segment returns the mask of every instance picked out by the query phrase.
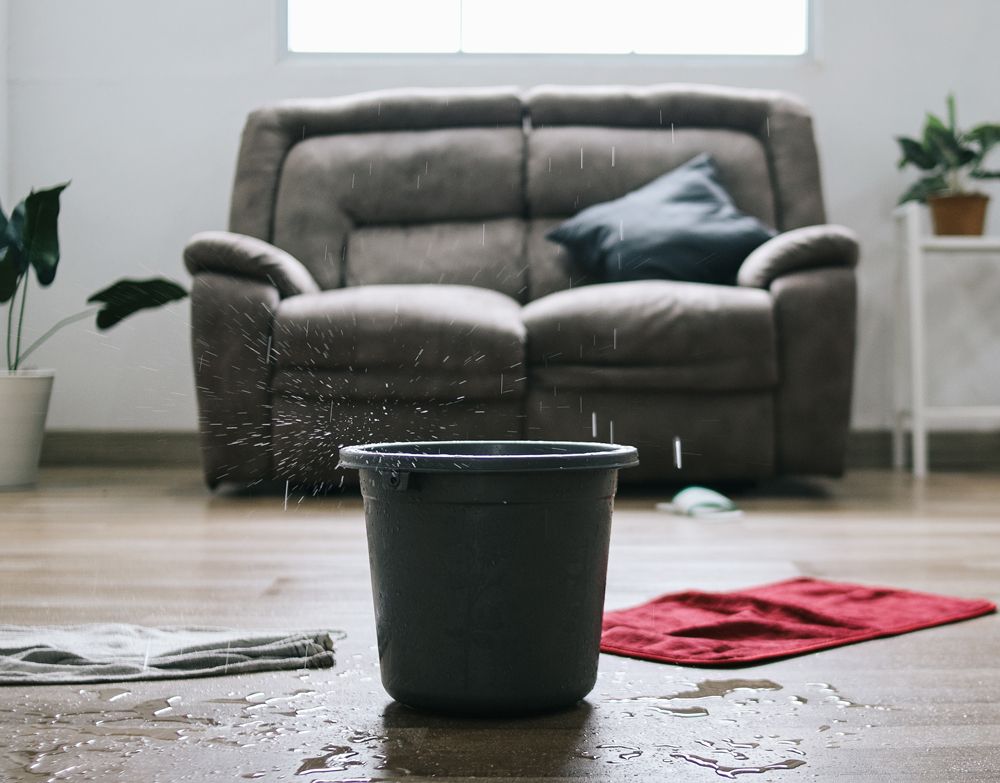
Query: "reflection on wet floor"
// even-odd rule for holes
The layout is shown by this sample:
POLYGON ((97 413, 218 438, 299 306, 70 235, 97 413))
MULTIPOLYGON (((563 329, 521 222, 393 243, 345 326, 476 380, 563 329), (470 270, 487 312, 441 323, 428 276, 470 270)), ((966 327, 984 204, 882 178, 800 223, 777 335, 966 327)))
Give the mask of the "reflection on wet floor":
MULTIPOLYGON (((541 777, 658 779, 666 771, 694 780, 706 774, 731 779, 741 775, 787 772, 810 764, 811 756, 860 738, 871 725, 853 721, 854 710, 890 710, 888 706, 855 702, 827 683, 801 683, 791 688, 770 680, 714 679, 679 683, 665 695, 623 695, 632 686, 615 672, 610 678, 626 686, 617 693, 593 694, 590 700, 557 714, 515 719, 466 719, 420 713, 390 701, 368 713, 344 701, 341 685, 328 674, 275 675, 273 689, 195 698, 163 692, 157 697, 140 696, 119 687, 78 689, 71 701, 61 698, 58 712, 26 697, 3 705, 0 724, 10 728, 0 758, 3 779, 18 783, 107 779, 116 774, 127 780, 145 755, 166 753, 182 758, 188 770, 214 764, 222 777, 235 770, 241 778, 258 780, 367 781, 433 777, 541 777)), ((144 781, 166 780, 153 774, 144 781)))

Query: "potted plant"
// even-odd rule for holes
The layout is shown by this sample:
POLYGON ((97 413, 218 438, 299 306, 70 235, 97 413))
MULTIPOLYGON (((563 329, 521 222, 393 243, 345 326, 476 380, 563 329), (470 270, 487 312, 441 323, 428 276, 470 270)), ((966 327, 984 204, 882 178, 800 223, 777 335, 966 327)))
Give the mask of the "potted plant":
POLYGON ((990 171, 983 168, 984 159, 993 146, 1000 142, 1000 125, 984 123, 963 132, 956 127, 954 95, 947 96, 948 124, 928 112, 921 140, 904 137, 896 137, 903 154, 898 164, 900 169, 911 164, 927 173, 909 188, 900 199, 899 204, 914 200, 930 205, 936 234, 982 235, 988 195, 966 189, 964 178, 985 179, 1000 178, 1000 171, 990 171))
POLYGON ((7 369, 0 372, 0 489, 30 485, 36 480, 44 427, 54 375, 54 370, 25 369, 24 362, 37 348, 63 327, 96 313, 97 329, 107 329, 140 309, 156 307, 185 297, 187 293, 181 286, 163 279, 121 280, 91 296, 87 301, 98 305, 63 319, 29 345, 23 345, 23 326, 31 268, 40 286, 46 287, 53 282, 60 257, 57 227, 60 195, 69 182, 45 190, 33 191, 15 207, 8 218, 0 207, 0 303, 7 303, 6 357, 7 369))

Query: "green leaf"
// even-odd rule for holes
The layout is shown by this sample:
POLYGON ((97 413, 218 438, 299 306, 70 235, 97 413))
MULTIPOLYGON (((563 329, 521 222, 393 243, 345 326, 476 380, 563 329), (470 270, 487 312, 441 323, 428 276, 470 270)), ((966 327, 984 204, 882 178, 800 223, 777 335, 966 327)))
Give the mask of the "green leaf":
POLYGON ((5 220, 3 231, 0 235, 0 252, 3 252, 3 257, 0 261, 0 303, 6 303, 13 297, 19 283, 28 266, 23 250, 21 237, 25 216, 25 203, 23 199, 12 211, 9 221, 5 220))
POLYGON ((22 236, 22 241, 28 262, 35 270, 40 285, 47 286, 53 282, 59 260, 58 222, 60 193, 70 184, 68 182, 48 189, 31 193, 25 200, 25 218, 22 236))
POLYGON ((930 151, 926 150, 921 143, 913 139, 905 137, 898 137, 896 139, 900 146, 902 152, 902 156, 898 164, 899 168, 903 168, 908 164, 912 164, 923 170, 928 170, 932 169, 938 165, 938 161, 934 158, 930 151))
POLYGON ((984 123, 974 127, 965 133, 965 138, 975 141, 982 147, 984 152, 989 149, 1000 141, 1000 125, 988 123, 984 123))
POLYGON ((949 128, 953 134, 957 133, 956 128, 956 116, 954 96, 952 92, 947 95, 946 101, 948 110, 949 122, 949 128))
POLYGON ((964 147, 950 130, 946 128, 928 125, 925 129, 925 144, 946 169, 957 169, 973 161, 976 157, 976 152, 968 147, 964 147))
POLYGON ((934 128, 944 130, 948 130, 947 126, 935 115, 928 112, 925 119, 925 135, 928 128, 934 128))
POLYGON ((87 300, 88 303, 100 302, 106 304, 97 314, 97 327, 102 330, 110 328, 125 318, 142 309, 159 307, 167 303, 185 298, 189 295, 184 288, 170 281, 160 278, 139 281, 123 279, 96 293, 87 300))
POLYGON ((4 228, 2 244, 7 247, 8 257, 12 260, 19 276, 24 273, 28 267, 27 261, 22 240, 23 229, 25 220, 25 199, 17 204, 12 212, 9 220, 4 228))
POLYGON ((2 257, 0 260, 0 303, 6 303, 13 297, 19 283, 22 272, 18 272, 16 265, 9 250, 13 248, 7 248, 0 250, 2 257))
POLYGON ((926 198, 931 195, 944 192, 948 190, 948 186, 943 176, 938 175, 921 178, 907 190, 900 199, 898 203, 901 204, 911 201, 925 202, 926 198))
POLYGON ((1000 124, 992 123, 981 123, 967 131, 967 135, 974 137, 988 136, 995 140, 1000 134, 1000 124))

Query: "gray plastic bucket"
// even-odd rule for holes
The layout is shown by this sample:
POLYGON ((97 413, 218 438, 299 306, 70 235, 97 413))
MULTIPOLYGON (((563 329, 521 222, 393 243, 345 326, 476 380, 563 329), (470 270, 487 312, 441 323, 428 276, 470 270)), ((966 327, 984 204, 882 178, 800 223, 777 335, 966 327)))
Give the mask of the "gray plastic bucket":
POLYGON ((359 469, 365 510, 382 682, 393 699, 415 708, 459 714, 506 715, 548 711, 571 705, 588 694, 596 682, 612 508, 619 469, 638 465, 636 448, 609 444, 519 441, 463 441, 378 444, 342 448, 340 466, 359 469))

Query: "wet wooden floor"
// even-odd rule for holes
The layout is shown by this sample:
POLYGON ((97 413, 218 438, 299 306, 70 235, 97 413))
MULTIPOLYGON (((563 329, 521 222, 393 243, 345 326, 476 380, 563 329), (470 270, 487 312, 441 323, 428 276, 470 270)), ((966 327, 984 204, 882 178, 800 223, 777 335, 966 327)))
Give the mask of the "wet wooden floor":
MULTIPOLYGON (((213 625, 267 629, 336 629, 346 631, 333 669, 154 683, 0 688, 0 779, 7 781, 209 781, 509 780, 710 781, 722 778, 770 781, 995 781, 1000 779, 1000 619, 997 615, 758 666, 725 670, 685 668, 602 655, 598 685, 585 702, 558 715, 514 720, 465 720, 424 715, 394 704, 380 687, 361 505, 357 497, 211 496, 191 470, 48 469, 35 492, 0 494, 0 623, 67 624, 116 621, 148 625, 213 625)), ((709 522, 672 518, 653 509, 666 496, 632 492, 618 498, 614 526, 606 606, 617 609, 678 589, 732 590, 801 574, 1000 601, 1000 475, 934 475, 922 484, 890 472, 866 472, 839 481, 783 482, 738 498, 748 513, 741 521, 709 522)))

